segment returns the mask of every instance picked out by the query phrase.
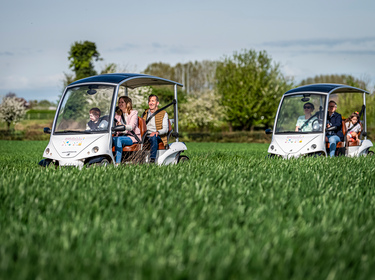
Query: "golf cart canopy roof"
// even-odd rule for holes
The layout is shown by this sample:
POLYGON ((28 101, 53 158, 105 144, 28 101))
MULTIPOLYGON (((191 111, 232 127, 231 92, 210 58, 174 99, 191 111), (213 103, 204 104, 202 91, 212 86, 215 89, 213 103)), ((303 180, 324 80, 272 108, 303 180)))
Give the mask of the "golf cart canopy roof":
POLYGON ((132 89, 143 86, 162 85, 176 85, 182 87, 183 85, 174 81, 169 80, 162 78, 157 77, 143 74, 121 73, 114 73, 112 74, 104 74, 90 77, 78 80, 74 82, 69 85, 70 86, 81 84, 92 83, 107 83, 125 86, 132 89))
POLYGON ((312 85, 307 85, 303 86, 287 91, 284 95, 290 94, 293 93, 309 93, 307 92, 316 93, 321 93, 326 94, 355 92, 359 93, 363 93, 370 94, 367 91, 357 88, 346 85, 338 84, 310 84, 312 85))

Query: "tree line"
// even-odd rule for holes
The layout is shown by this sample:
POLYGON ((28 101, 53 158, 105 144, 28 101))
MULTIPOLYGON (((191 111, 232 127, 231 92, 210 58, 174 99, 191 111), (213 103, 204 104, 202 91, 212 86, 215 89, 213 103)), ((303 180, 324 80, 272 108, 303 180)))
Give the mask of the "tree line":
MULTIPOLYGON (((334 83, 345 84, 368 90, 369 82, 354 77, 350 75, 319 75, 305 79, 298 83, 283 74, 279 64, 272 60, 266 51, 258 51, 244 49, 217 61, 204 60, 177 64, 173 66, 167 63, 160 62, 149 64, 142 73, 157 76, 176 81, 183 84, 184 88, 179 91, 180 116, 181 126, 191 131, 250 130, 272 127, 279 102, 284 92, 297 86, 314 83, 334 83)), ((127 71, 114 63, 106 64, 98 73, 95 69, 93 62, 103 60, 94 42, 82 41, 72 43, 68 55, 69 67, 72 73, 64 73, 64 87, 74 81, 93 75, 127 71)), ((375 102, 374 93, 368 98, 367 115, 371 125, 371 120, 375 120, 375 102)), ((151 88, 159 97, 167 102, 173 97, 173 92, 169 89, 151 88)), ((137 91, 136 94, 144 95, 136 98, 143 107, 147 106, 146 98, 150 91, 137 91)), ((343 107, 349 108, 351 104, 350 100, 343 99, 343 107)), ((351 109, 345 109, 348 114, 351 109)))
MULTIPOLYGON (((284 77, 278 64, 273 62, 271 58, 265 51, 257 52, 253 50, 242 50, 220 61, 211 61, 207 60, 182 63, 178 63, 174 66, 161 62, 149 64, 142 73, 158 76, 179 82, 184 85, 183 94, 180 104, 181 125, 189 129, 198 131, 215 129, 244 130, 252 130, 257 127, 266 127, 272 124, 275 112, 282 93, 293 87, 293 82, 284 77)), ((89 75, 98 74, 95 70, 93 62, 102 59, 93 42, 75 42, 71 47, 68 57, 73 74, 65 74, 65 85, 89 75)), ((119 69, 114 63, 105 65, 100 73, 112 73, 119 69)), ((158 92, 162 98, 173 94, 166 89, 158 92)))

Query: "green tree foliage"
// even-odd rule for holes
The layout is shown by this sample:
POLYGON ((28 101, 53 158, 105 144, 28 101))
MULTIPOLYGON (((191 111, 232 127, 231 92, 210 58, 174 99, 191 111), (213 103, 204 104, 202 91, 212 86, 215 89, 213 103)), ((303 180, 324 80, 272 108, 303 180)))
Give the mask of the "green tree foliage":
POLYGON ((96 44, 92 42, 88 41, 80 42, 75 42, 71 47, 68 58, 70 62, 69 67, 74 71, 75 75, 74 80, 76 80, 91 76, 98 74, 97 73, 94 68, 93 60, 97 61, 102 59, 98 51, 97 52, 96 44))
POLYGON ((117 70, 119 66, 114 63, 108 63, 110 64, 106 64, 102 69, 100 73, 101 74, 109 74, 118 72, 122 72, 117 70))
MULTIPOLYGON (((366 103, 366 114, 368 123, 368 127, 375 129, 375 95, 373 92, 371 95, 367 96, 366 103)), ((370 135, 373 137, 374 137, 374 135, 370 135)))
POLYGON ((66 86, 67 86, 76 80, 74 74, 72 74, 64 73, 64 77, 65 75, 63 82, 63 86, 64 86, 62 90, 62 92, 63 92, 66 86))
POLYGON ((279 68, 279 64, 273 63, 271 58, 267 55, 266 51, 257 52, 254 50, 244 50, 241 52, 234 52, 233 57, 225 57, 223 61, 218 64, 216 71, 217 90, 221 98, 222 105, 226 107, 226 119, 232 127, 239 128, 243 130, 252 129, 257 125, 269 126, 273 123, 279 101, 283 93, 292 87, 292 82, 287 80, 281 73, 279 68))
POLYGON ((145 74, 161 77, 167 79, 174 80, 180 82, 181 82, 180 79, 176 80, 175 69, 170 64, 161 62, 157 62, 159 63, 153 63, 148 65, 144 71, 145 74))
POLYGON ((39 101, 38 104, 39 107, 47 108, 55 105, 53 104, 55 103, 53 103, 49 101, 44 99, 44 100, 39 101))

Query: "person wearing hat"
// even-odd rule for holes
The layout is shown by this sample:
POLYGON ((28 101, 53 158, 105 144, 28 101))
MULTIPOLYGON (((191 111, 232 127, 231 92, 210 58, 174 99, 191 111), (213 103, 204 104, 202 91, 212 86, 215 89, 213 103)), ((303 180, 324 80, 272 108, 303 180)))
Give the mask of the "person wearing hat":
POLYGON ((330 157, 334 157, 335 156, 336 148, 338 142, 343 141, 344 136, 342 132, 342 116, 338 113, 336 111, 337 107, 337 103, 335 101, 331 100, 330 101, 328 106, 327 123, 327 128, 334 127, 334 129, 329 131, 326 131, 326 137, 328 141, 330 144, 330 157))
POLYGON ((316 116, 312 117, 313 116, 312 113, 314 110, 315 109, 313 104, 309 102, 306 102, 303 107, 305 115, 299 117, 297 120, 295 131, 310 132, 312 131, 312 123, 317 119, 316 116))

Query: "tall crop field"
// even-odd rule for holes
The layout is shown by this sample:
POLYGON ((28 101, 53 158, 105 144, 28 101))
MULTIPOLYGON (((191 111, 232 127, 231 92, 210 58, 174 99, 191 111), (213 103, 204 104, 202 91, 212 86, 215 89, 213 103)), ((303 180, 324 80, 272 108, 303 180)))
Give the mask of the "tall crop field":
POLYGON ((190 162, 175 166, 129 165, 116 168, 65 169, 41 168, 37 165, 48 142, 26 141, 20 142, 0 141, 0 279, 330 279, 375 279, 375 158, 304 158, 296 160, 265 159, 267 144, 235 144, 187 143, 190 162))

